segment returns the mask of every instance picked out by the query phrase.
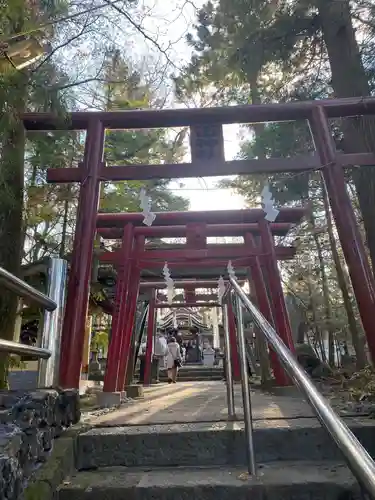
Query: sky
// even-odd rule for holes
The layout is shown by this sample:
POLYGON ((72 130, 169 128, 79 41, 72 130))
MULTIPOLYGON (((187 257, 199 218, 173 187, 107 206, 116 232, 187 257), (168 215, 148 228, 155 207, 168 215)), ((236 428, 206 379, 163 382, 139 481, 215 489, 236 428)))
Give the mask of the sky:
MULTIPOLYGON (((200 0, 192 2, 181 0, 173 0, 166 2, 162 0, 144 0, 145 9, 150 9, 148 14, 145 18, 143 24, 151 36, 157 36, 158 43, 166 48, 169 57, 176 67, 171 67, 171 72, 175 72, 190 60, 191 50, 185 42, 185 36, 189 31, 193 31, 196 15, 196 8, 204 3, 200 0)), ((190 203, 190 210, 204 210, 237 209, 245 208, 244 198, 229 189, 217 189, 216 184, 221 178, 201 177, 203 178, 179 179, 172 182, 171 187, 175 192, 189 199, 190 203)), ((237 125, 223 127, 225 155, 227 161, 235 158, 239 148, 238 137, 239 129, 237 125)))
MULTIPOLYGON (((197 9, 203 5, 205 0, 138 0, 136 6, 128 10, 133 20, 142 27, 142 35, 126 21, 124 26, 124 17, 109 8, 106 13, 112 13, 111 22, 108 26, 110 36, 109 43, 114 43, 125 55, 130 65, 133 64, 135 70, 143 72, 146 81, 155 81, 154 85, 162 98, 166 100, 166 107, 182 107, 181 103, 175 103, 171 74, 177 74, 182 67, 190 61, 192 51, 184 39, 188 32, 194 32, 197 9), (160 74, 165 75, 161 80, 160 74), (158 49, 155 44, 163 50, 158 49), (167 66, 167 56, 169 61, 167 66)), ((171 182, 170 187, 175 193, 183 196, 189 200, 191 210, 245 209, 244 198, 229 189, 217 189, 216 185, 221 178, 203 177, 199 178, 179 179, 171 182)), ((71 60, 77 58, 82 62, 77 67, 77 81, 82 80, 82 74, 89 77, 96 74, 97 69, 89 55, 97 50, 97 43, 102 44, 102 38, 97 39, 90 33, 84 44, 79 38, 76 45, 72 41, 67 49, 60 51, 63 55, 61 64, 66 66, 66 71, 72 73, 71 60)), ((227 161, 235 158, 239 148, 238 134, 241 128, 237 125, 225 125, 223 128, 225 155, 227 161)), ((90 84, 86 95, 84 86, 80 86, 78 104, 87 110, 93 94, 90 84)), ((183 161, 190 162, 189 153, 183 161)))

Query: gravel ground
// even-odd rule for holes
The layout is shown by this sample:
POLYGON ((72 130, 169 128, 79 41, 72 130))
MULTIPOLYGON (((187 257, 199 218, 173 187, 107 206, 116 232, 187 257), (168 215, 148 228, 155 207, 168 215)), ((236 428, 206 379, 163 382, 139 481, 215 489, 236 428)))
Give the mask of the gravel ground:
POLYGON ((322 383, 317 383, 319 390, 323 393, 335 410, 339 412, 340 415, 345 416, 367 416, 375 419, 375 402, 363 400, 364 401, 354 401, 349 391, 338 387, 337 385, 330 385, 322 383))

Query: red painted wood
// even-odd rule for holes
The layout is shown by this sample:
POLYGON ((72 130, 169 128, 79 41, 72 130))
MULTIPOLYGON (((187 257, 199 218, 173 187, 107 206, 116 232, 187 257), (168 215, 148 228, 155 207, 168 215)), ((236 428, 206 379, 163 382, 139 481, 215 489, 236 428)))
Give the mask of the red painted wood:
MULTIPOLYGON (((224 210, 202 211, 172 212, 159 212, 154 223, 154 226, 185 225, 191 222, 195 223, 199 222, 203 222, 207 224, 228 224, 257 223, 264 218, 264 213, 263 209, 245 209, 241 210, 224 210)), ((97 228, 110 228, 119 227, 123 228, 125 223, 131 222, 136 226, 143 226, 143 222, 144 216, 140 213, 100 213, 97 217, 97 228)), ((286 208, 280 208, 276 223, 299 223, 301 219, 306 213, 305 207, 288 207, 286 208)))
MULTIPOLYGON (((299 155, 291 158, 278 158, 220 161, 204 164, 204 176, 248 175, 264 173, 299 172, 320 168, 319 157, 311 155, 299 155)), ((121 165, 101 168, 100 175, 103 181, 148 180, 156 179, 191 178, 199 177, 202 173, 202 164, 198 163, 187 163, 152 165, 121 165)), ((47 172, 47 183, 64 183, 81 182, 82 178, 80 170, 76 168, 49 168, 47 172)), ((355 154, 339 154, 338 161, 342 166, 363 165, 374 165, 375 157, 374 153, 359 153, 355 154)))
MULTIPOLYGON (((201 265, 215 265, 216 258, 219 266, 222 261, 226 267, 228 260, 238 259, 247 262, 247 259, 253 255, 257 255, 261 256, 264 252, 260 249, 256 250, 255 254, 249 254, 245 247, 236 248, 230 247, 227 249, 220 245, 216 245, 219 247, 199 250, 189 250, 185 249, 175 250, 148 250, 144 252, 140 252, 138 257, 140 262, 142 262, 142 267, 147 267, 151 268, 161 266, 162 268, 166 260, 169 266, 179 266, 193 267, 201 265), (176 259, 180 259, 179 263, 176 259)), ((278 259, 283 260, 292 259, 295 255, 296 251, 295 247, 286 247, 280 246, 276 248, 276 255, 278 259)), ((99 256, 100 262, 116 263, 121 260, 120 252, 104 252, 99 256)))
POLYGON ((273 237, 270 231, 269 224, 265 219, 260 223, 262 247, 267 256, 261 258, 261 262, 264 262, 269 282, 270 303, 272 304, 276 330, 280 337, 289 349, 294 353, 294 346, 291 328, 285 302, 283 290, 281 282, 280 273, 278 268, 277 259, 273 237))
POLYGON ((81 185, 79 197, 79 207, 77 215, 77 227, 74 239, 73 252, 69 274, 68 289, 62 333, 59 380, 61 388, 79 388, 86 317, 87 312, 92 259, 96 226, 95 221, 98 209, 100 177, 99 172, 102 159, 104 142, 104 126, 98 119, 93 119, 89 125, 86 138, 84 160, 81 168, 87 181, 81 185))
MULTIPOLYGON (((259 225, 256 223, 246 223, 242 224, 206 224, 206 233, 207 237, 216 236, 216 237, 235 236, 242 236, 248 232, 254 233, 255 235, 259 236, 259 225)), ((135 228, 135 235, 142 234, 149 238, 154 237, 186 237, 187 227, 184 225, 178 225, 174 226, 140 226, 135 228)), ((103 238, 112 239, 121 239, 123 234, 123 228, 99 228, 98 232, 103 238)), ((271 232, 276 236, 285 236, 293 226, 293 224, 287 223, 271 223, 271 232)), ((210 247, 210 243, 206 246, 210 247)))
POLYGON ((373 273, 370 266, 364 244, 346 187, 346 182, 342 167, 337 163, 333 139, 327 117, 323 108, 315 107, 310 122, 317 150, 320 156, 322 164, 330 166, 322 170, 327 191, 341 244, 349 272, 353 288, 372 360, 375 364, 375 339, 374 322, 375 300, 375 285, 373 273))
MULTIPOLYGON (((140 278, 140 269, 136 266, 132 265, 129 277, 127 304, 127 309, 122 319, 121 317, 121 345, 119 353, 119 366, 116 391, 123 391, 124 389, 126 375, 128 363, 131 358, 131 345, 133 328, 134 328, 136 308, 139 290, 140 278)), ((133 250, 133 260, 137 256, 138 252, 144 248, 145 240, 144 236, 138 236, 135 242, 135 246, 133 250)))
POLYGON ((128 286, 131 267, 131 263, 130 259, 133 245, 133 226, 129 223, 125 228, 122 243, 122 247, 119 252, 121 255, 120 263, 117 268, 117 278, 114 308, 112 318, 111 338, 108 351, 106 371, 104 379, 104 383, 103 392, 112 392, 116 391, 117 381, 117 377, 119 369, 119 354, 121 346, 121 341, 123 321, 127 311, 128 286))
MULTIPOLYGON (((276 329, 268 294, 264 276, 260 265, 259 258, 255 257, 250 259, 250 265, 251 279, 255 286, 250 288, 255 293, 260 311, 269 323, 276 329)), ((290 382, 283 368, 280 363, 276 354, 269 345, 270 362, 277 386, 286 386, 290 384, 290 382)), ((245 234, 245 243, 250 250, 253 250, 255 246, 255 242, 252 234, 245 234)))
MULTIPOLYGON (((370 115, 375 113, 375 97, 351 97, 350 98, 330 99, 310 101, 299 101, 284 103, 273 103, 257 105, 247 105, 223 107, 150 110, 135 110, 104 112, 77 112, 69 113, 63 118, 53 113, 26 113, 21 116, 26 130, 85 130, 92 119, 101 120, 106 128, 113 129, 130 129, 176 127, 184 127, 205 123, 209 124, 252 123, 305 119, 309 119, 314 108, 318 106, 323 106, 329 118, 348 116, 370 115)), ((206 171, 202 171, 200 175, 205 175, 206 171)))

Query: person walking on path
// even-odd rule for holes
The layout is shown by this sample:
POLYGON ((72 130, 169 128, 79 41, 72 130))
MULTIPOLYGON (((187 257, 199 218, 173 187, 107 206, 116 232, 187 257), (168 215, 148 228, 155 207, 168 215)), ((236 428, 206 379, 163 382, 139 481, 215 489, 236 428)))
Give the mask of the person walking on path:
POLYGON ((168 376, 168 384, 176 383, 178 371, 178 369, 181 365, 182 360, 180 346, 176 341, 175 337, 170 337, 168 344, 167 364, 168 376))
MULTIPOLYGON (((161 331, 157 330, 155 339, 153 339, 152 348, 152 383, 159 383, 159 379, 160 363, 164 369, 164 358, 168 355, 168 350, 167 341, 161 331)), ((140 372, 139 383, 144 383, 145 359, 147 344, 146 342, 143 342, 140 347, 139 353, 140 365, 140 372)))

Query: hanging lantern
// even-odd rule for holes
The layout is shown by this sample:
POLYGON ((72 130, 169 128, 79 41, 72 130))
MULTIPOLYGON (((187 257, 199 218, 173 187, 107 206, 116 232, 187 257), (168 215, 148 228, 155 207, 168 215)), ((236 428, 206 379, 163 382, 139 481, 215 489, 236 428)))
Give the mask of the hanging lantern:
POLYGON ((5 73, 12 69, 21 70, 29 66, 43 57, 47 53, 51 50, 49 45, 43 46, 36 38, 32 37, 27 38, 24 36, 19 36, 21 37, 11 39, 7 41, 0 42, 0 73, 5 73))

